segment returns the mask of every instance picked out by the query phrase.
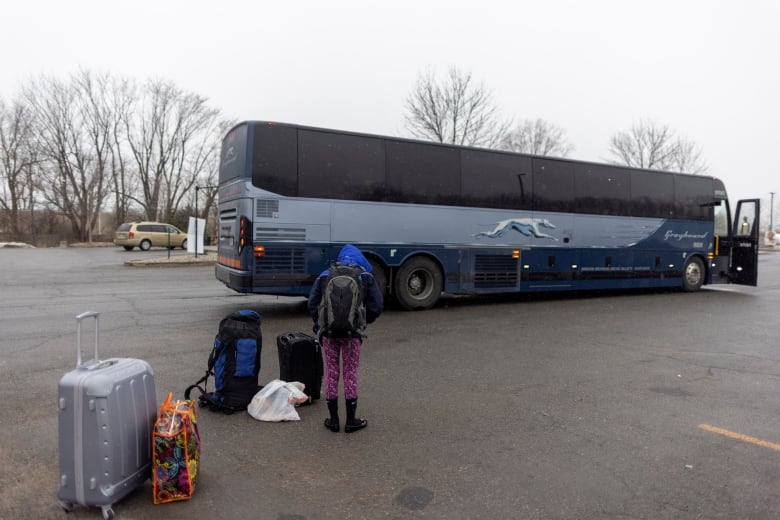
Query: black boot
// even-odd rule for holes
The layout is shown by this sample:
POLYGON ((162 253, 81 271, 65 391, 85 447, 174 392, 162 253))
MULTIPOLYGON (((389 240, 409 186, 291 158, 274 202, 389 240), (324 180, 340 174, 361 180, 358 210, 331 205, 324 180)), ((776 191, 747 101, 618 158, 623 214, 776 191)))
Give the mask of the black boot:
POLYGON ((357 398, 349 400, 346 401, 347 419, 345 425, 345 432, 350 433, 361 429, 367 427, 367 421, 362 419, 356 418, 355 416, 357 404, 357 398))
POLYGON ((333 432, 339 432, 340 428, 338 412, 338 399, 334 399, 326 401, 330 415, 330 417, 324 420, 324 426, 333 432))

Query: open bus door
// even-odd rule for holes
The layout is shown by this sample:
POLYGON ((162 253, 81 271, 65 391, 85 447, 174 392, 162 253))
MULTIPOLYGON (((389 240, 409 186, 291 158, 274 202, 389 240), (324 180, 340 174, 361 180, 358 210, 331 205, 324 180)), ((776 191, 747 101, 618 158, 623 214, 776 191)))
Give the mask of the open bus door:
POLYGON ((757 273, 759 242, 759 225, 760 199, 748 199, 738 201, 729 247, 729 281, 736 284, 757 286, 757 273))

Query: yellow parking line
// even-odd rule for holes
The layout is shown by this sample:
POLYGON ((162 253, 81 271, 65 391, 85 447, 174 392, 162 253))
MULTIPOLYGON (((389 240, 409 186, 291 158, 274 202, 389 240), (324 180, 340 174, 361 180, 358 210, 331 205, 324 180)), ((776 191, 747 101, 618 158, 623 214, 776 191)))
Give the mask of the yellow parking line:
POLYGON ((775 443, 742 434, 713 426, 705 423, 698 425, 699 428, 707 431, 725 436, 733 439, 752 444, 774 450, 780 452, 780 444, 775 443))

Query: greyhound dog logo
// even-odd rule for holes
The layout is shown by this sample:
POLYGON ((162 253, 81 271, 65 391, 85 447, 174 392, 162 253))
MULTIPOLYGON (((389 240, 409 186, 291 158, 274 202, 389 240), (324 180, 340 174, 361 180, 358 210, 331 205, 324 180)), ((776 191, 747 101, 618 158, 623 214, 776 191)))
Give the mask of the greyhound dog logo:
POLYGON ((520 232, 524 236, 549 239, 557 241, 558 239, 548 234, 541 232, 540 228, 554 229, 557 227, 546 219, 528 218, 519 218, 515 219, 509 219, 497 222, 495 228, 491 231, 478 233, 472 236, 477 237, 486 236, 492 238, 496 238, 501 236, 508 231, 513 230, 520 232))

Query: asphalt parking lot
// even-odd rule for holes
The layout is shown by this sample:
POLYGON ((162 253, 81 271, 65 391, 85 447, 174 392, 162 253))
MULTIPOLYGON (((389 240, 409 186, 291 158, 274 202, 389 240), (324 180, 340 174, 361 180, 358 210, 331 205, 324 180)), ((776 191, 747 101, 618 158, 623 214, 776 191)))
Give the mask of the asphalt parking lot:
MULTIPOLYGON (((369 420, 368 429, 349 435, 324 429, 325 403, 300 409, 300 422, 263 424, 244 414, 225 416, 204 411, 199 415, 203 446, 202 471, 192 501, 153 506, 150 483, 114 507, 118 519, 249 518, 288 520, 397 518, 640 519, 719 518, 780 518, 778 463, 780 459, 780 358, 775 321, 780 303, 780 255, 761 255, 759 288, 728 287, 691 294, 672 292, 589 294, 479 299, 447 299, 431 311, 411 313, 390 309, 370 328, 361 365, 360 415, 369 420)), ((65 248, 48 250, 0 250, 2 297, 0 304, 0 412, 3 442, 0 447, 0 518, 100 518, 99 510, 78 509, 67 515, 58 507, 56 381, 75 363, 75 315, 86 310, 100 310, 103 351, 108 356, 140 357, 154 367, 159 402, 169 390, 178 395, 202 374, 219 319, 236 309, 250 307, 264 314, 261 384, 278 376, 275 335, 310 327, 302 299, 239 295, 218 284, 208 263, 170 268, 128 267, 127 260, 167 254, 163 250, 148 253, 65 248)))

